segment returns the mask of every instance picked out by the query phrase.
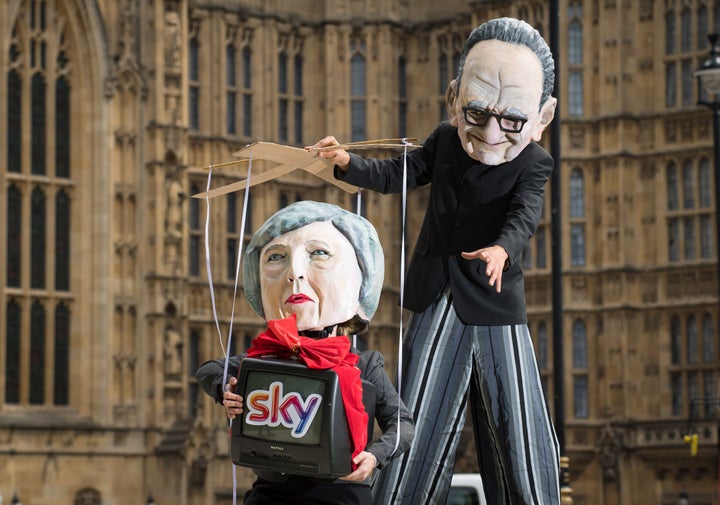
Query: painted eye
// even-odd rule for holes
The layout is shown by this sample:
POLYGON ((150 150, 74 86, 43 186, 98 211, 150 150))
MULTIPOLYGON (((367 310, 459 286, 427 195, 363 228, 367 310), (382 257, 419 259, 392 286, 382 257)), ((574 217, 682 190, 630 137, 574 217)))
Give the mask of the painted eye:
POLYGON ((316 250, 312 250, 310 253, 311 256, 330 256, 329 252, 323 249, 314 249, 316 250))
POLYGON ((507 131, 514 132, 519 132, 522 128, 525 122, 525 119, 509 116, 502 116, 500 123, 501 127, 507 131))
POLYGON ((279 253, 273 253, 268 256, 267 259, 268 262, 274 262, 282 260, 284 257, 285 256, 279 253))

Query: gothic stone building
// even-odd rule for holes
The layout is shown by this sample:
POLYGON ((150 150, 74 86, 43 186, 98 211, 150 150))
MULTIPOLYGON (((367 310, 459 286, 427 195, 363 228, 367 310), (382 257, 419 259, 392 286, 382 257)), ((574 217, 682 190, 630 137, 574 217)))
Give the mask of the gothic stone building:
MULTIPOLYGON (((677 503, 683 492, 694 505, 718 504, 718 284, 711 112, 699 105, 693 72, 708 54, 707 34, 719 29, 720 5, 716 0, 444 0, 3 0, 0 9, 0 350, 0 495, 26 504, 229 504, 233 499, 224 410, 200 393, 192 375, 202 361, 219 357, 232 320, 235 351, 265 327, 235 287, 237 249, 272 212, 297 199, 319 200, 355 209, 357 197, 300 170, 250 189, 246 214, 243 191, 206 201, 190 197, 208 186, 208 165, 231 161, 236 150, 256 140, 304 147, 331 133, 342 141, 425 136, 445 117, 444 92, 455 71, 461 44, 474 25, 504 14, 525 19, 548 36, 553 6, 559 19, 558 209, 561 250, 552 250, 550 197, 539 229, 525 255, 530 324, 550 405, 564 390, 563 429, 574 504, 593 505, 664 505, 677 503), (562 328, 553 328, 551 258, 562 260, 562 328), (553 349, 563 349, 562 386, 555 385, 553 349), (698 433, 698 455, 692 456, 683 434, 698 433), (213 313, 206 264, 209 255, 218 324, 213 313)), ((397 305, 403 228, 401 198, 364 192, 360 211, 377 226, 387 256, 382 304, 363 344, 384 352, 392 376, 398 352, 400 310, 397 305)), ((410 252, 422 218, 428 190, 417 190, 408 199, 405 232, 410 252)), ((213 169, 212 186, 245 179, 247 164, 213 169)), ((458 455, 458 469, 474 470, 473 443, 466 443, 458 455)), ((249 470, 237 471, 240 495, 252 480, 249 470)), ((398 153, 370 150, 369 155, 388 156, 398 153)))

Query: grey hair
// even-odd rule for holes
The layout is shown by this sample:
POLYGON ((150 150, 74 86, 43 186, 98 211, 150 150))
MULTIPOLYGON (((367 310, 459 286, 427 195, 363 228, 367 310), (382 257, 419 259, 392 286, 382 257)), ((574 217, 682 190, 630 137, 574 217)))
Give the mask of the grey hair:
POLYGON ((370 222, 364 218, 331 204, 309 201, 299 201, 284 208, 272 215, 254 234, 245 251, 243 265, 243 278, 246 298, 252 307, 260 316, 265 317, 262 303, 260 279, 260 253, 264 246, 277 237, 315 222, 329 221, 353 246, 362 275, 362 281, 359 297, 360 306, 366 319, 370 319, 377 309, 384 278, 384 256, 376 230, 370 222))
POLYGON ((538 31, 526 22, 515 18, 504 17, 490 20, 475 28, 464 43, 459 63, 456 89, 460 89, 460 83, 466 58, 470 50, 479 42, 487 40, 495 40, 525 46, 532 50, 538 57, 543 71, 543 88, 540 103, 540 108, 547 100, 553 91, 555 75, 555 63, 549 47, 538 31))

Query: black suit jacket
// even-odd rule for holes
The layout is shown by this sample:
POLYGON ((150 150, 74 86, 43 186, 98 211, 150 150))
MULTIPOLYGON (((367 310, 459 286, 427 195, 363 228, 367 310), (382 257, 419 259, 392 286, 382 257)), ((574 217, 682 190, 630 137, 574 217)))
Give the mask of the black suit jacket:
MULTIPOLYGON (((456 129, 446 122, 440 124, 420 148, 407 152, 407 179, 408 189, 431 183, 430 199, 407 274, 404 297, 405 307, 415 312, 422 312, 434 301, 449 281, 456 311, 463 323, 477 325, 507 325, 527 322, 523 275, 521 268, 521 258, 528 241, 535 231, 542 211, 545 184, 553 168, 552 157, 536 143, 530 143, 513 161, 494 166, 485 165, 470 158, 461 146, 456 129), (498 293, 488 285, 484 261, 463 259, 460 253, 473 251, 492 245, 500 245, 508 252, 508 260, 502 279, 502 292, 498 293)), ((403 190, 403 157, 388 160, 366 159, 351 153, 351 162, 346 175, 336 168, 335 176, 351 184, 385 193, 397 193, 403 190)))

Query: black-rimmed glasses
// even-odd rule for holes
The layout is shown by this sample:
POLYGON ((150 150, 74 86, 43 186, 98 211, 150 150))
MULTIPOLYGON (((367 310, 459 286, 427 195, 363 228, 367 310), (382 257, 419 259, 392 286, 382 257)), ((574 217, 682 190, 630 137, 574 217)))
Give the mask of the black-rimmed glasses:
POLYGON ((469 107, 463 107, 465 122, 471 125, 483 127, 487 125, 488 120, 492 117, 496 118, 501 131, 508 133, 520 133, 528 119, 515 116, 495 113, 487 110, 469 107))

